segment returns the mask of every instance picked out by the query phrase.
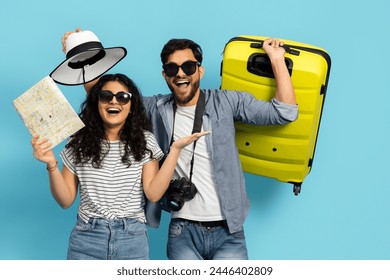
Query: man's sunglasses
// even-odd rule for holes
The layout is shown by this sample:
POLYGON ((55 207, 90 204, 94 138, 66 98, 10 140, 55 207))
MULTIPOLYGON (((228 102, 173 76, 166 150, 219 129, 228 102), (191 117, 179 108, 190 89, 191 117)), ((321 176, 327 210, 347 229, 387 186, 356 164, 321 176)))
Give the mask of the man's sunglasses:
POLYGON ((194 61, 186 61, 180 66, 175 63, 170 63, 163 65, 163 69, 165 73, 168 77, 175 77, 178 72, 180 67, 186 75, 189 76, 195 73, 196 71, 196 67, 202 65, 198 62, 194 61))
POLYGON ((99 100, 103 103, 107 103, 111 102, 114 96, 119 104, 124 105, 128 103, 130 101, 132 94, 128 92, 125 92, 121 91, 115 94, 108 90, 101 90, 99 93, 99 100))

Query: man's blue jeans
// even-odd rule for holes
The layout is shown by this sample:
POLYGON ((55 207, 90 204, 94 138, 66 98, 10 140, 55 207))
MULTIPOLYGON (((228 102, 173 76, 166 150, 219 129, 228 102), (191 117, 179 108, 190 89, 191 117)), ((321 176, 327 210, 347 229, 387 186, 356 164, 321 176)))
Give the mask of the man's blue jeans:
POLYGON ((88 223, 83 222, 79 217, 70 235, 67 259, 97 260, 106 259, 120 260, 149 259, 149 252, 148 239, 146 229, 146 225, 134 219, 122 219, 108 220, 95 218, 91 218, 88 223))
POLYGON ((169 226, 169 233, 167 249, 168 258, 172 260, 228 260, 247 260, 248 257, 244 230, 231 234, 229 232, 227 226, 209 227, 201 226, 183 219, 172 219, 169 226))

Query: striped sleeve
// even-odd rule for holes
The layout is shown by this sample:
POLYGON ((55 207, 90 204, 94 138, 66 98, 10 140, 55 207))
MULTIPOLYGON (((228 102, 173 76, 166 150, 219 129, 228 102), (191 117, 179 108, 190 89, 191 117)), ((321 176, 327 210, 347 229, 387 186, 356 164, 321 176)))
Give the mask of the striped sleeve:
POLYGON ((146 151, 145 155, 141 162, 143 163, 141 164, 145 164, 154 160, 159 160, 163 157, 163 153, 159 146, 155 137, 152 132, 146 131, 145 132, 145 139, 147 143, 146 146, 149 151, 146 151), (150 152, 151 150, 152 154, 152 158, 150 158, 150 152))
POLYGON ((71 149, 65 147, 62 151, 61 150, 60 156, 64 165, 74 174, 76 174, 76 171, 74 163, 74 156, 71 150, 71 149))

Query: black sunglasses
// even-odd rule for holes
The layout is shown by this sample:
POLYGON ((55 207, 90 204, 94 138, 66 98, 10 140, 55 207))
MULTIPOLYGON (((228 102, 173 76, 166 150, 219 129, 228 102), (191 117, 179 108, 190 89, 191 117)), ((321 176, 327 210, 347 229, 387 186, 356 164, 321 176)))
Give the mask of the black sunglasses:
POLYGON ((168 77, 174 77, 178 72, 180 67, 182 69, 185 74, 189 76, 195 73, 196 71, 196 67, 202 65, 198 62, 194 61, 186 61, 180 66, 175 63, 170 63, 163 65, 163 69, 165 73, 168 77))
POLYGON ((108 103, 111 102, 114 96, 119 104, 124 105, 128 103, 130 101, 132 94, 128 92, 125 92, 121 91, 115 94, 108 90, 101 90, 99 93, 99 100, 104 103, 108 103))

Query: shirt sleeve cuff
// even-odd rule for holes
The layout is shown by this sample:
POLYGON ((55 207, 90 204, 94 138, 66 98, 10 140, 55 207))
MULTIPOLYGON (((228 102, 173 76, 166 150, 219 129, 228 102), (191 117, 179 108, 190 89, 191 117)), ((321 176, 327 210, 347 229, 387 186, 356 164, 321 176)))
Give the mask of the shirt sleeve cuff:
POLYGON ((288 104, 280 101, 273 97, 272 102, 275 107, 279 111, 281 116, 285 119, 291 121, 295 121, 298 117, 298 105, 296 104, 288 104))

